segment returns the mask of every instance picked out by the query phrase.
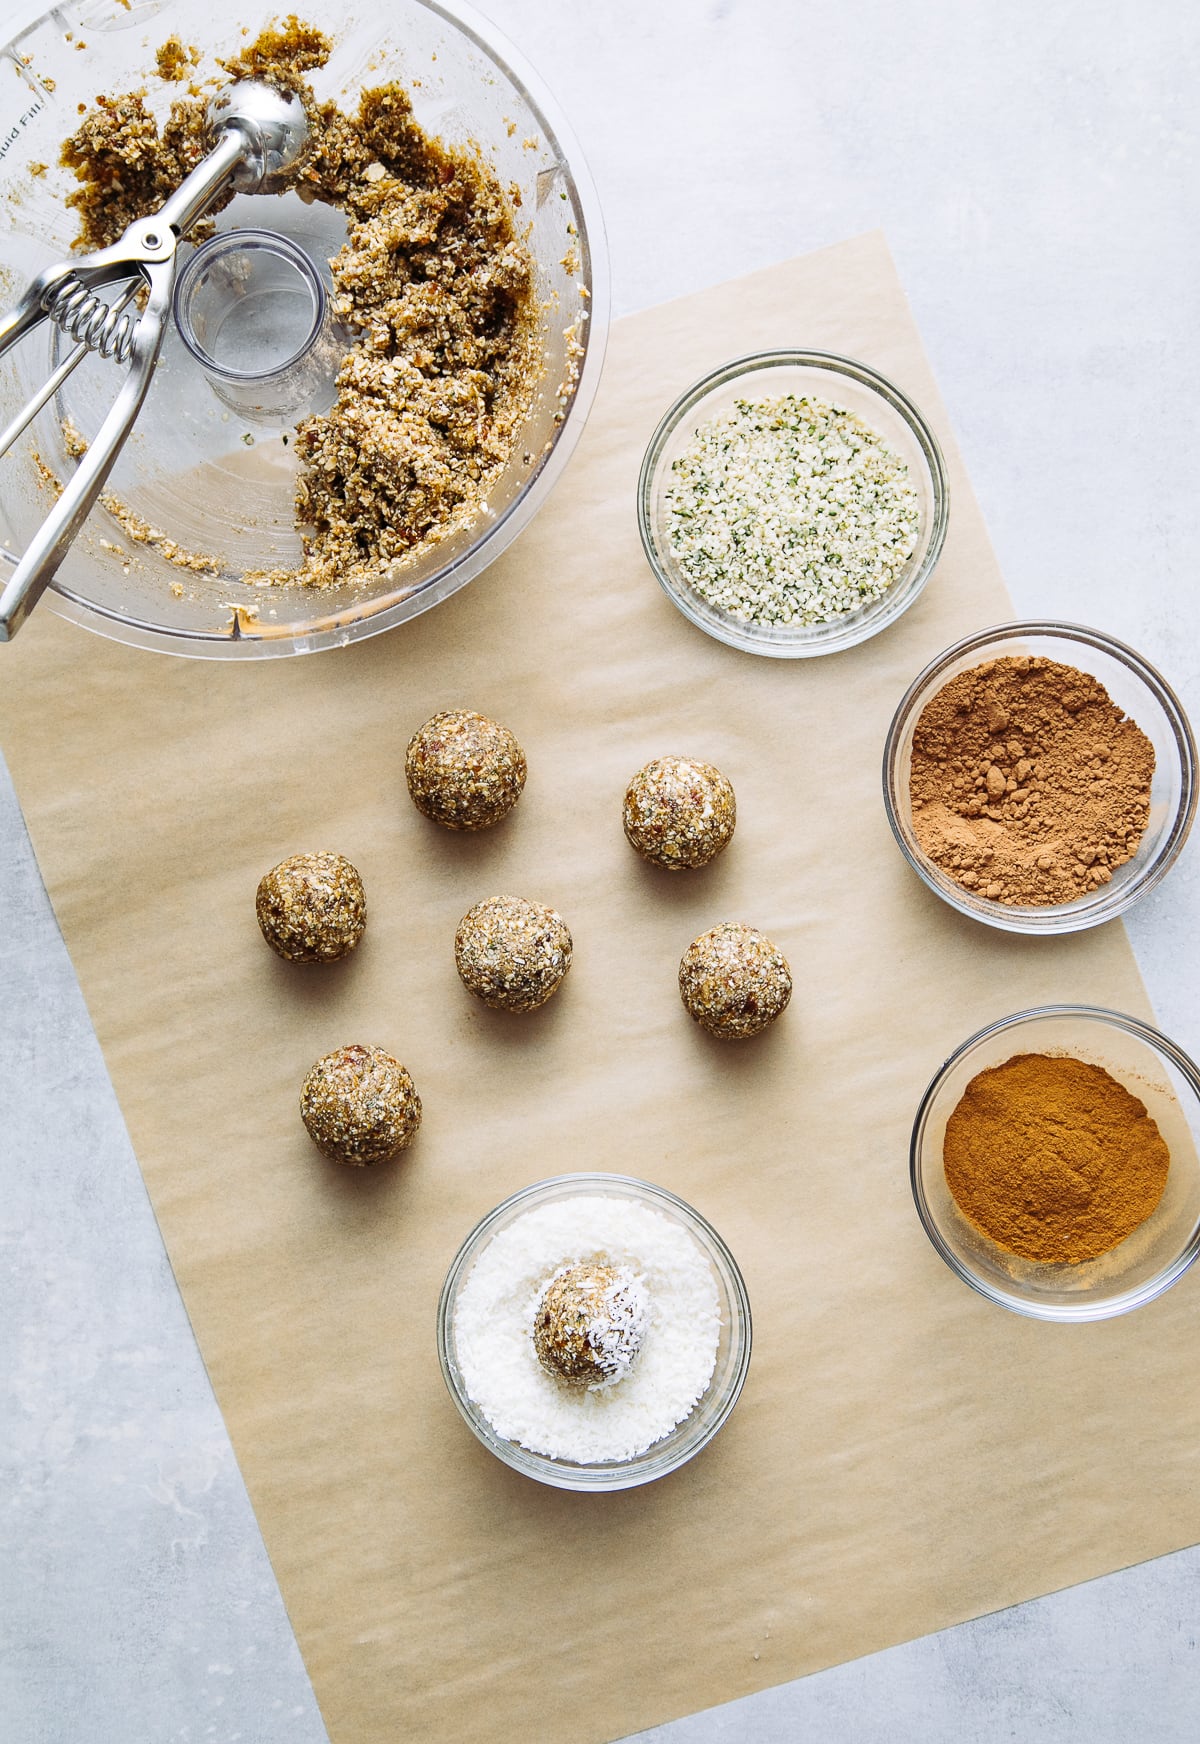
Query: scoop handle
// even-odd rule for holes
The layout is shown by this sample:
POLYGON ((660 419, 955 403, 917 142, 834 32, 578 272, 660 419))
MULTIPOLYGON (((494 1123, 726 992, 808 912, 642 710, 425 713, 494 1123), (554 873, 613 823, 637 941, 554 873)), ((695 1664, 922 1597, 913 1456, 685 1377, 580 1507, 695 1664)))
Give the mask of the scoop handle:
POLYGON ((46 589, 99 496, 149 390, 170 310, 178 243, 229 184, 250 192, 296 162, 307 143, 307 118, 299 99, 256 81, 239 81, 215 98, 208 116, 216 144, 155 213, 134 221, 116 244, 72 263, 62 263, 39 276, 0 325, 0 354, 55 309, 54 318, 83 341, 0 435, 0 443, 9 447, 90 348, 108 352, 98 335, 117 310, 89 296, 91 290, 120 278, 149 285, 149 296, 129 338, 123 329, 119 356, 128 366, 120 391, 84 457, 24 551, 0 595, 0 641, 11 641, 46 589), (68 278, 79 281, 84 331, 58 315, 53 293, 68 278), (101 323, 92 333, 89 316, 101 323))
MULTIPOLYGON (((230 124, 212 151, 189 175, 158 212, 131 225, 118 244, 74 269, 78 279, 109 280, 119 271, 136 274, 149 282, 149 297, 135 326, 129 363, 118 394, 88 450, 22 554, 0 595, 0 642, 13 639, 52 580, 104 486, 149 390, 170 310, 177 240, 203 213, 245 162, 247 143, 241 128, 230 124)), ((44 303, 39 293, 36 309, 31 310, 29 292, 0 332, 0 345, 13 342, 44 316, 44 303)), ((14 438, 50 395, 45 386, 15 422, 14 438)), ((73 368, 84 353, 79 348, 51 380, 73 368)))
POLYGON ((0 596, 0 641, 11 641, 41 597, 102 490, 147 393, 161 346, 163 327, 170 300, 173 271, 156 271, 149 299, 135 330, 132 355, 122 386, 99 431, 53 507, 31 539, 0 596))

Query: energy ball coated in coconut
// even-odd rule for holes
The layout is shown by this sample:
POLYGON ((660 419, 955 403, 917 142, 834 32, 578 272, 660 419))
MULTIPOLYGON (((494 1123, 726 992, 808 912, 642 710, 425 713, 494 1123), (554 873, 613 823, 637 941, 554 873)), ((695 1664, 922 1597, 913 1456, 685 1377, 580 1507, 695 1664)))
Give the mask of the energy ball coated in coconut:
POLYGON ((787 961, 777 947, 757 929, 740 923, 723 923, 697 938, 683 955, 678 973, 681 998, 690 1015, 711 1034, 724 1040, 753 1036, 768 1027, 786 1009, 792 993, 792 981, 787 961))
POLYGON ((466 709, 437 713, 412 736, 405 755, 405 776, 413 802, 426 817, 450 829, 474 831, 490 827, 502 819, 519 800, 528 770, 523 749, 510 731, 487 717, 466 709))
POLYGON ((596 1388, 620 1379, 628 1372, 641 1347, 647 1318, 646 1294, 628 1268, 597 1264, 577 1264, 557 1272, 541 1294, 535 1311, 532 1336, 535 1353, 543 1370, 572 1389, 596 1388))
POLYGON ((571 965, 572 937, 561 916, 554 909, 514 896, 501 895, 484 900, 471 909, 458 926, 455 941, 455 962, 465 987, 492 1008, 520 1012, 532 1011, 547 1001, 557 989, 571 965))
POLYGON ((668 755, 646 764, 631 780, 624 799, 623 818, 624 831, 633 848, 646 860, 671 870, 700 867, 708 863, 727 846, 734 832, 736 817, 735 794, 729 781, 710 763, 668 755))
POLYGON ((366 903, 361 879, 355 867, 339 853, 325 852, 292 855, 263 876, 256 892, 256 915, 265 940, 278 955, 288 960, 307 963, 330 962, 346 956, 360 941, 366 926, 366 903))
POLYGON ((317 1060, 304 1080, 300 1100, 301 1117, 310 1136, 323 1154, 335 1161, 354 1166, 371 1166, 388 1160, 412 1143, 421 1122, 421 1102, 408 1071, 399 1061, 378 1047, 351 1043, 317 1060))

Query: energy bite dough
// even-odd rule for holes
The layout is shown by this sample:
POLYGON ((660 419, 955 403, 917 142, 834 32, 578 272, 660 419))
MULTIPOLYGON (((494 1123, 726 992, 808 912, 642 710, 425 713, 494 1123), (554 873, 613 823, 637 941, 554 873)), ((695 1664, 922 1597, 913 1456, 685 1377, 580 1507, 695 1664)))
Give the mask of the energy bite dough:
POLYGON ((616 1382, 625 1376, 641 1348, 647 1316, 646 1294, 629 1268, 598 1264, 579 1264, 561 1269, 548 1283, 535 1310, 532 1336, 535 1352, 542 1369, 569 1387, 591 1389, 616 1382))
POLYGON ((411 1144, 421 1122, 421 1102, 409 1073, 399 1061, 378 1047, 350 1044, 318 1059, 304 1080, 300 1100, 301 1115, 307 1131, 320 1150, 332 1160, 354 1166, 370 1166, 390 1159, 411 1144))
MULTIPOLYGON (((423 132, 408 91, 393 81, 361 90, 351 108, 317 97, 304 75, 326 67, 335 46, 322 32, 291 15, 243 40, 235 56, 221 60, 219 82, 251 77, 299 97, 308 119, 308 148, 291 168, 271 178, 271 193, 289 188, 345 215, 347 241, 330 262, 334 312, 350 333, 332 407, 301 420, 291 445, 299 467, 294 504, 304 561, 253 576, 257 585, 339 586, 375 582, 478 518, 521 437, 542 376, 542 323, 535 267, 514 206, 517 190, 504 188, 477 148, 451 145, 423 132)), ((165 106, 141 91, 100 95, 82 114, 62 158, 81 184, 68 199, 81 217, 81 242, 94 249, 115 242, 130 220, 155 211, 207 151, 206 116, 213 81, 190 77, 187 59, 167 47, 158 67, 173 96, 161 127, 154 111, 165 106)), ((200 242, 235 192, 230 185, 189 236, 200 242)))
POLYGON ((465 987, 492 1008, 525 1013, 539 1007, 554 994, 570 967, 573 946, 571 935, 560 915, 551 908, 515 896, 503 895, 486 899, 472 908, 459 924, 455 940, 455 962, 465 987))
POLYGON ((337 853, 327 851, 290 856, 263 876, 257 888, 256 915, 265 940, 278 955, 290 961, 312 963, 336 961, 351 952, 362 938, 366 923, 365 895, 359 873, 349 861, 337 853))
POLYGON ((704 866, 724 849, 732 838, 737 818, 733 787, 717 768, 705 762, 668 755, 646 764, 632 779, 624 796, 623 827, 630 843, 642 858, 671 870, 704 866))
POLYGON ((787 1007, 793 989, 788 963, 776 946, 757 929, 741 923, 723 923, 697 938, 683 955, 678 973, 682 1001, 692 1017, 713 1035, 724 1040, 755 1035, 769 1026, 787 1007))
POLYGON ((438 712, 413 735, 405 753, 405 774, 412 799, 424 816, 453 830, 479 830, 496 824, 518 802, 528 770, 524 752, 512 733, 488 717, 467 709, 438 712))

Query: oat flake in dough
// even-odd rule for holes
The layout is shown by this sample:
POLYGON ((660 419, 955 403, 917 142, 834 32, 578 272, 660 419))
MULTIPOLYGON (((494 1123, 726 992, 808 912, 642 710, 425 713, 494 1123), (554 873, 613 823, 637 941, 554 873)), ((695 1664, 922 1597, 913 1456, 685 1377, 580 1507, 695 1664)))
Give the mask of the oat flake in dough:
POLYGON ((721 1324, 719 1296, 709 1262, 690 1234, 664 1214, 622 1197, 582 1195, 532 1208, 494 1236, 475 1263, 460 1292, 454 1319, 454 1337, 465 1390, 498 1434, 542 1455, 582 1463, 628 1460, 646 1451, 686 1418, 707 1389, 715 1367, 721 1324), (546 1281, 562 1266, 586 1263, 626 1266, 639 1278, 649 1302, 644 1342, 630 1373, 615 1386, 588 1391, 567 1389, 541 1370, 532 1345, 533 1314, 546 1281))

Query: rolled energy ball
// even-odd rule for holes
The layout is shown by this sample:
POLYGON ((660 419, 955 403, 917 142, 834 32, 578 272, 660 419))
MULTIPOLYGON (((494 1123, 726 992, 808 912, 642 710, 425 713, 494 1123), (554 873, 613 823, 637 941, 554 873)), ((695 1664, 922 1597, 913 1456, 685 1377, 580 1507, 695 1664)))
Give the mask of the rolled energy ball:
POLYGON ((685 953, 679 966, 680 997, 691 1016, 711 1034, 722 1039, 746 1038, 764 1030, 786 1009, 792 993, 792 981, 787 961, 774 944, 755 928, 739 923, 723 923, 698 937, 685 953))
POLYGON ((466 709, 437 713, 412 736, 405 755, 405 776, 413 802, 426 817, 450 829, 475 831, 494 825, 508 813, 520 797, 528 770, 523 749, 510 731, 487 717, 466 709))
POLYGON ((571 935, 561 916, 554 909, 513 896, 501 895, 479 902, 461 921, 455 937, 455 962, 464 986, 490 1007, 517 1012, 531 1011, 544 1003, 554 994, 570 967, 573 946, 571 935))
POLYGON ((265 940, 279 956, 292 961, 311 963, 334 961, 350 953, 362 938, 366 923, 366 905, 362 882, 356 868, 340 854, 329 852, 292 855, 265 874, 256 892, 256 915, 265 940))
POLYGON ((645 1292, 628 1268, 596 1264, 577 1264, 557 1272, 541 1295, 535 1311, 532 1337, 537 1360, 545 1372, 572 1388, 592 1388, 617 1381, 628 1372, 641 1347, 647 1318, 645 1292))
POLYGON ((415 1136, 421 1121, 421 1102, 408 1071, 399 1061, 378 1047, 351 1044, 318 1059, 304 1080, 300 1100, 301 1115, 308 1133, 320 1150, 333 1161, 355 1166, 368 1166, 384 1162, 406 1148, 415 1136))
POLYGON ((648 763, 632 779, 624 796, 623 819, 625 835, 642 858, 671 870, 700 867, 708 863, 727 846, 734 832, 736 817, 735 794, 729 781, 710 763, 668 755, 648 763))

